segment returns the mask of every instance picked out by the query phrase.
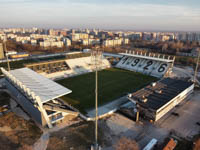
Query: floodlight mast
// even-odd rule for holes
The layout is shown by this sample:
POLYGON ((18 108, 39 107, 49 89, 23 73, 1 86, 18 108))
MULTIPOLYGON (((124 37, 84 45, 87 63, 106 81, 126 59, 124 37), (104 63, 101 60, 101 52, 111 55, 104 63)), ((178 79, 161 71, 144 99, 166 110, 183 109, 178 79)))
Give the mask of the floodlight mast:
POLYGON ((193 78, 194 82, 193 80, 194 84, 196 83, 196 79, 198 68, 200 55, 200 48, 197 48, 198 54, 198 56, 195 70, 194 75, 194 80, 193 78))
POLYGON ((96 49, 92 51, 91 56, 92 54, 92 62, 94 66, 95 74, 95 150, 98 150, 99 149, 98 142, 98 71, 101 67, 102 59, 102 53, 97 46, 96 49))
MULTIPOLYGON (((95 149, 98 150, 98 71, 97 64, 96 64, 95 65, 96 69, 95 67, 95 81, 96 85, 95 90, 95 106, 96 110, 95 121, 95 149)), ((96 62, 95 60, 95 64, 96 62)))

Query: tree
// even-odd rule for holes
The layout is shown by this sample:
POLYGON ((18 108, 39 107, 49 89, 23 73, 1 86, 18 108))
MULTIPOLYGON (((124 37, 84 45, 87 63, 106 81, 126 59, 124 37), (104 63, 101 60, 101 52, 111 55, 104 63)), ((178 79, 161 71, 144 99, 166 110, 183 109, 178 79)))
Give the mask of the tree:
POLYGON ((122 137, 115 146, 114 146, 116 150, 139 150, 139 147, 137 143, 136 142, 136 141, 130 139, 125 137, 122 137))
POLYGON ((167 50, 168 48, 168 44, 166 42, 162 47, 162 52, 168 51, 167 50))

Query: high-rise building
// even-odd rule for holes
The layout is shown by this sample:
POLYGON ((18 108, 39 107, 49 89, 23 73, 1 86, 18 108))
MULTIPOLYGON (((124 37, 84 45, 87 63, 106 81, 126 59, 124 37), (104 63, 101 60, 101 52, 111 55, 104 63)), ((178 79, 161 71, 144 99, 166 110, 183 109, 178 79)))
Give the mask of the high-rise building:
POLYGON ((0 43, 0 59, 4 59, 5 58, 3 49, 3 45, 4 44, 0 43))

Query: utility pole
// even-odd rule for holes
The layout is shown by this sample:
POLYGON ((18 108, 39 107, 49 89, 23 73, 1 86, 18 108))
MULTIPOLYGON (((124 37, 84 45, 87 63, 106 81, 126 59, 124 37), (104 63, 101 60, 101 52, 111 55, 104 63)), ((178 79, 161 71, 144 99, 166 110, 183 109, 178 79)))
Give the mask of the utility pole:
POLYGON ((194 80, 193 78, 194 81, 194 85, 196 83, 196 79, 198 68, 200 55, 200 49, 198 48, 197 47, 198 55, 195 71, 194 74, 194 80))
POLYGON ((9 72, 10 70, 10 64, 8 59, 7 50, 6 41, 7 43, 7 37, 4 41, 4 49, 6 57, 8 69, 9 72))
MULTIPOLYGON (((95 91, 95 107, 96 111, 95 118, 95 149, 98 150, 98 71, 97 64, 95 64, 96 68, 95 71, 96 69, 95 74, 95 86, 96 84, 95 91)), ((98 51, 97 52, 98 54, 98 51)))

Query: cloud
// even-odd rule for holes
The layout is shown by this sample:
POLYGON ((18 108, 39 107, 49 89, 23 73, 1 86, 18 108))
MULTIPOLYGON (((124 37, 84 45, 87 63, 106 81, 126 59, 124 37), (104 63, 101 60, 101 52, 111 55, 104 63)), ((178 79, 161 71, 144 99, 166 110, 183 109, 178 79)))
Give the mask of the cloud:
POLYGON ((31 26, 36 24, 40 25, 59 26, 63 26, 68 25, 72 27, 77 26, 83 27, 89 26, 117 28, 117 27, 124 28, 136 28, 140 27, 145 28, 176 28, 177 26, 181 26, 185 28, 191 28, 196 29, 200 24, 200 9, 187 6, 183 5, 177 5, 169 3, 169 0, 167 4, 160 3, 161 0, 155 0, 154 3, 147 3, 146 0, 142 0, 139 2, 135 2, 131 0, 110 0, 106 2, 105 0, 98 1, 96 0, 0 0, 0 1, 4 2, 3 5, 0 5, 0 14, 7 14, 5 15, 0 15, 0 20, 5 24, 26 24, 31 26))

